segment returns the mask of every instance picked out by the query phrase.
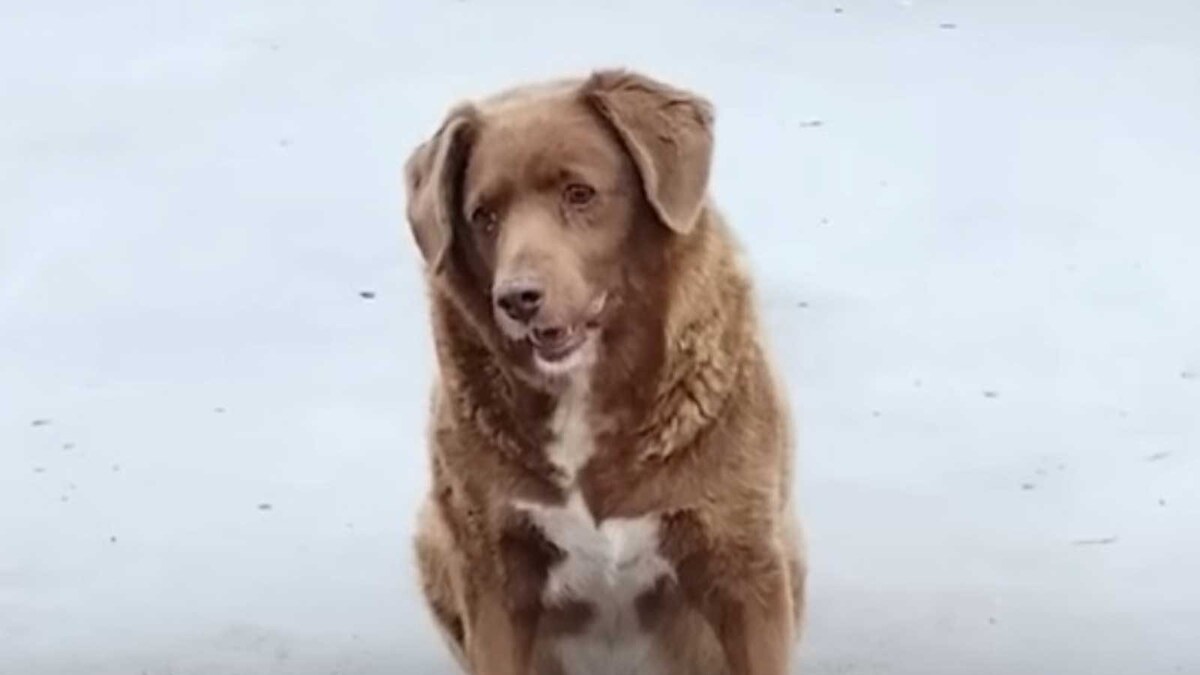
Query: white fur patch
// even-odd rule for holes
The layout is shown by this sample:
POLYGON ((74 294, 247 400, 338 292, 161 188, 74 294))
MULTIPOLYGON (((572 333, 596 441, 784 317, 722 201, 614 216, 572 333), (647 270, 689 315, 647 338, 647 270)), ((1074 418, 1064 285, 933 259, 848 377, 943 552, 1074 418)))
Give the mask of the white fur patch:
POLYGON ((585 377, 576 377, 561 397, 550 426, 556 438, 547 449, 550 460, 563 471, 569 495, 565 505, 520 502, 515 506, 528 514, 547 539, 564 552, 565 559, 551 569, 542 597, 548 605, 569 601, 584 601, 594 610, 585 629, 580 633, 559 638, 556 647, 566 675, 657 675, 663 671, 650 636, 641 629, 634 601, 662 578, 673 575, 670 565, 659 553, 659 524, 656 516, 609 519, 598 525, 575 485, 575 477, 594 453, 594 440, 587 418, 589 388, 585 377))
POLYGON ((563 488, 574 485, 577 473, 590 459, 595 449, 593 433, 588 418, 590 402, 590 373, 581 373, 571 378, 565 390, 561 395, 550 421, 550 430, 554 437, 547 449, 548 458, 564 475, 563 488))

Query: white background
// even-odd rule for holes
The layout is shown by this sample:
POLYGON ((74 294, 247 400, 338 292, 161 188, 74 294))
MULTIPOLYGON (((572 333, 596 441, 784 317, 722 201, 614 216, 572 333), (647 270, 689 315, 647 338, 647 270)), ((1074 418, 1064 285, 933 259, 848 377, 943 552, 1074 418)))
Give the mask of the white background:
POLYGON ((812 598, 806 674, 982 675, 1200 673, 1200 70, 1200 2, 864 1, 822 2, 340 2, 5 2, 0 8, 0 675, 150 675, 451 673, 415 590, 408 536, 426 481, 422 435, 432 363, 418 259, 402 218, 401 162, 456 100, 528 80, 626 64, 709 95, 719 108, 714 194, 739 232, 755 266, 766 323, 799 417, 801 473, 797 496, 812 534, 812 598))

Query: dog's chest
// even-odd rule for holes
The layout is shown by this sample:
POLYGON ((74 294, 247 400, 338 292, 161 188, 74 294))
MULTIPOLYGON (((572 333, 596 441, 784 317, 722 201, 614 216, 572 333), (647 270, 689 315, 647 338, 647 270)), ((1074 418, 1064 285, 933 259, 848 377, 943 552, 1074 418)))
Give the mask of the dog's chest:
POLYGON ((562 552, 562 559, 549 568, 542 600, 549 606, 583 602, 591 609, 587 621, 580 631, 557 638, 556 651, 567 675, 615 674, 624 675, 654 675, 660 672, 650 634, 644 629, 637 608, 637 599, 652 589, 663 578, 674 574, 669 564, 659 553, 659 518, 652 514, 634 518, 613 518, 597 523, 576 484, 576 475, 594 454, 593 436, 587 421, 586 391, 568 390, 561 399, 550 425, 555 439, 546 449, 551 460, 561 469, 569 498, 562 504, 518 503, 544 537, 562 552))

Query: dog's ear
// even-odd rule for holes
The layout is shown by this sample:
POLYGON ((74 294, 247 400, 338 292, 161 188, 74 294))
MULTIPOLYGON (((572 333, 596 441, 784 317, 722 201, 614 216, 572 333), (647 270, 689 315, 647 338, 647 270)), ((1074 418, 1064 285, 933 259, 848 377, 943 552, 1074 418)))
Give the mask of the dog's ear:
POLYGON ((460 206, 463 175, 476 127, 477 114, 471 106, 460 106, 452 111, 435 135, 415 149, 405 164, 405 182, 407 201, 407 215, 414 238, 429 269, 437 273, 442 269, 452 242, 457 222, 462 218, 460 206))
POLYGON ((687 233, 693 228, 703 206, 710 171, 713 147, 713 113, 711 104, 702 98, 638 74, 622 71, 601 71, 592 75, 583 86, 584 97, 614 128, 639 172, 647 199, 663 223, 674 232, 687 233))

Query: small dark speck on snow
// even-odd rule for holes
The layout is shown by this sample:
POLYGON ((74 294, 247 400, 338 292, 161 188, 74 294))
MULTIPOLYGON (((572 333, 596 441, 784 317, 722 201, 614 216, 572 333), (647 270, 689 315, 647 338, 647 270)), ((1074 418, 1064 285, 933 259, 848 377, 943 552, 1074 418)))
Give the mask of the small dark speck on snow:
POLYGON ((844 12, 843 8, 839 7, 835 7, 833 11, 837 14, 841 14, 844 12))
POLYGON ((66 443, 62 445, 62 449, 65 451, 73 450, 75 448, 75 444, 73 443, 66 443))
POLYGON ((109 542, 112 543, 116 543, 117 541, 117 537, 115 536, 110 536, 109 538, 109 542))
POLYGON ((994 399, 998 398, 999 394, 997 391, 991 390, 987 390, 983 391, 984 398, 994 399))
POLYGON ((796 306, 799 308, 807 308, 809 307, 809 303, 805 301, 799 301, 801 302, 797 302, 796 306))
POLYGON ((34 467, 33 471, 37 474, 42 474, 46 472, 46 469, 43 467, 34 467))
POLYGON ((112 471, 114 472, 118 472, 121 470, 121 466, 119 464, 116 464, 112 465, 112 471))
POLYGON ((823 126, 824 122, 819 119, 813 119, 801 122, 799 126, 802 128, 818 128, 823 126))
POLYGON ((1072 544, 1078 546, 1097 546, 1110 545, 1116 543, 1119 539, 1115 536, 1108 536, 1110 537, 1096 538, 1092 538, 1078 539, 1073 541, 1072 544))
POLYGON ((872 413, 872 417, 877 418, 881 417, 881 412, 878 410, 873 410, 872 413))
POLYGON ((1167 503, 1165 499, 1160 498, 1158 501, 1159 506, 1166 506, 1166 502, 1167 503))
POLYGON ((36 427, 40 427, 47 426, 51 424, 51 420, 43 418, 41 419, 35 419, 31 421, 31 426, 36 427))
POLYGON ((364 291, 359 291, 359 296, 364 299, 373 299, 376 297, 376 293, 372 291, 364 291))
POLYGON ((278 141, 278 145, 283 148, 291 146, 292 142, 289 138, 283 138, 278 141))
POLYGON ((950 22, 944 22, 939 24, 939 28, 945 30, 952 30, 958 27, 956 23, 950 22))
POLYGON ((1033 491, 1037 486, 1033 483, 1026 482, 1021 485, 1022 490, 1027 491, 1033 491))
POLYGON ((1185 380, 1197 380, 1200 376, 1196 372, 1190 371, 1184 371, 1180 373, 1180 377, 1185 380))
POLYGON ((226 409, 223 407, 215 407, 212 412, 216 413, 221 414, 226 412, 226 409))
POLYGON ((263 502, 257 505, 258 510, 263 511, 268 511, 273 509, 272 504, 263 502))
POLYGON ((1148 456, 1145 461, 1151 462, 1155 462, 1163 460, 1171 456, 1171 452, 1158 452, 1148 456))

